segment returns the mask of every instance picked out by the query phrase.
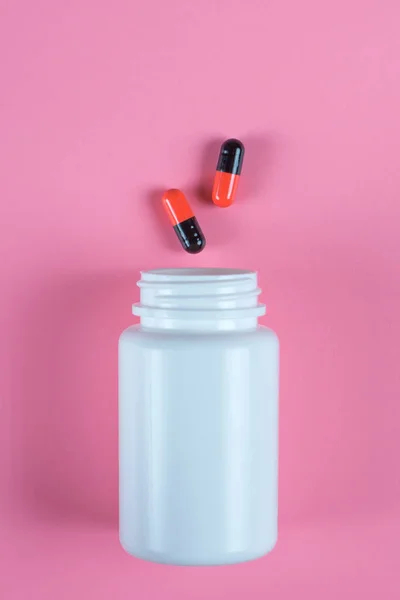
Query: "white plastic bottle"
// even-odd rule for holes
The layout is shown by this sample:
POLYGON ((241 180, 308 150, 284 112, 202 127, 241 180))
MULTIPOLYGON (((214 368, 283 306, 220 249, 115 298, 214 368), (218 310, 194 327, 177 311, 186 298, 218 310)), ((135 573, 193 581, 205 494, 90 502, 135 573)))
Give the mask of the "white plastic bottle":
POLYGON ((133 306, 133 314, 140 316, 140 325, 130 327, 121 334, 119 350, 120 506, 120 541, 125 550, 137 557, 162 563, 186 565, 210 565, 236 563, 261 557, 272 549, 277 541, 278 413, 278 339, 272 331, 258 325, 257 318, 265 312, 265 306, 258 303, 257 277, 255 272, 229 269, 163 269, 143 272, 139 281, 140 303, 133 306))

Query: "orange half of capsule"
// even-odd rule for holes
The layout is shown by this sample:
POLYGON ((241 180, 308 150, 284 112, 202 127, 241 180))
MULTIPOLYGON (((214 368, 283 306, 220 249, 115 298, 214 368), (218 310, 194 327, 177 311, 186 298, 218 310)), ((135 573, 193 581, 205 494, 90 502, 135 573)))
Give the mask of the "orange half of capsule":
POLYGON ((221 171, 217 171, 215 176, 212 193, 212 199, 214 204, 220 207, 229 207, 233 203, 240 176, 235 174, 221 171))
POLYGON ((184 194, 178 189, 171 189, 163 193, 162 202, 172 225, 175 226, 180 223, 194 217, 194 214, 184 194))

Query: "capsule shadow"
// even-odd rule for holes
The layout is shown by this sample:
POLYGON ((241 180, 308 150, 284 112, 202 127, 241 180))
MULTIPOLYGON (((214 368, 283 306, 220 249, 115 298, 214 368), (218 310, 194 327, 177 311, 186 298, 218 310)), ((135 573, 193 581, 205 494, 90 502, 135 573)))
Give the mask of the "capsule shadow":
POLYGON ((245 155, 242 173, 238 191, 238 198, 239 200, 253 197, 265 193, 271 184, 273 172, 279 150, 279 144, 277 138, 273 134, 267 133, 262 134, 251 134, 244 136, 241 140, 245 147, 245 155))
POLYGON ((196 195, 200 201, 210 206, 212 205, 212 190, 220 149, 225 138, 220 137, 218 138, 214 138, 205 143, 200 156, 200 166, 199 170, 200 174, 200 179, 198 184, 195 189, 196 195))

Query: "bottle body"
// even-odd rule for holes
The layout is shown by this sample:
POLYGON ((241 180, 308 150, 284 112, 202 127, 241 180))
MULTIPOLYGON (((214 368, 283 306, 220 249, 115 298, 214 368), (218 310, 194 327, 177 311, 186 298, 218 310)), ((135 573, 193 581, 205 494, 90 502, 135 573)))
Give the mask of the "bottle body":
POLYGON ((121 334, 119 351, 120 503, 120 540, 125 550, 137 557, 170 564, 193 565, 229 564, 253 559, 265 554, 274 547, 277 537, 278 421, 278 340, 271 330, 259 326, 241 331, 182 331, 150 329, 134 325, 121 334))

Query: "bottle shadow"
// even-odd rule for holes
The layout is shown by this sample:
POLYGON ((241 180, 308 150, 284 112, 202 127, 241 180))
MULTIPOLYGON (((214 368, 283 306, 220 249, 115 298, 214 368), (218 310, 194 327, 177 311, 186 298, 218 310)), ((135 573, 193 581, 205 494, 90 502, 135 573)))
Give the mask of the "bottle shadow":
POLYGON ((120 332, 130 323, 129 307, 134 299, 135 277, 130 273, 94 273, 65 277, 38 290, 27 306, 23 358, 23 375, 20 382, 20 398, 23 408, 23 464, 20 495, 24 513, 49 521, 64 521, 116 527, 118 519, 117 386, 117 343, 120 332))

